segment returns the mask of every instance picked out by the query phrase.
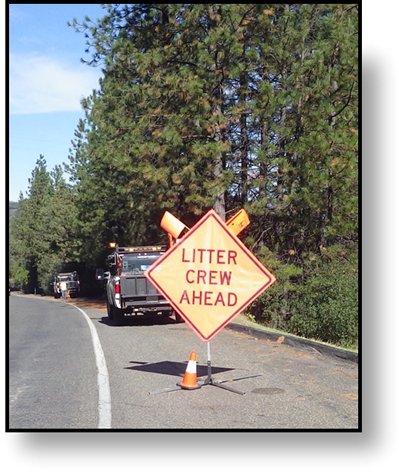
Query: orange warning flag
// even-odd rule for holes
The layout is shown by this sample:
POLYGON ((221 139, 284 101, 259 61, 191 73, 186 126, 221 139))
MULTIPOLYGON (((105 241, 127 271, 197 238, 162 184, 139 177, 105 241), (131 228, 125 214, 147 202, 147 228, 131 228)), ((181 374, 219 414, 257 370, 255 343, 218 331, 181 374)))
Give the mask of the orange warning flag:
POLYGON ((182 235, 184 231, 190 229, 186 225, 173 215, 167 211, 163 215, 162 221, 161 219, 160 225, 164 230, 170 234, 176 239, 177 239, 182 235))
POLYGON ((239 210, 234 216, 227 221, 226 224, 229 230, 235 235, 237 235, 244 229, 249 225, 250 221, 247 213, 244 209, 239 210))

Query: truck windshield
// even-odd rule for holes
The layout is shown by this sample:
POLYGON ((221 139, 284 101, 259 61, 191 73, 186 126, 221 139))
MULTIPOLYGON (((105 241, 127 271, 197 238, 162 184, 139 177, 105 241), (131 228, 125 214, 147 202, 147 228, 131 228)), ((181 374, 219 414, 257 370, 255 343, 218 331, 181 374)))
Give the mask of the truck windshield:
POLYGON ((161 254, 157 253, 151 254, 147 254, 143 255, 139 254, 124 254, 122 261, 122 272, 143 272, 149 268, 151 264, 155 262, 159 258, 161 254))

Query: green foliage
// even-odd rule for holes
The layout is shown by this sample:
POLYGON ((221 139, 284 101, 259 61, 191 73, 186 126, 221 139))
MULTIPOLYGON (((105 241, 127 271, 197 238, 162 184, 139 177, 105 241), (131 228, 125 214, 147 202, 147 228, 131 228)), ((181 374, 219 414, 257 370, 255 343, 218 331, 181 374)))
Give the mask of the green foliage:
POLYGON ((75 155, 71 154, 70 172, 78 187, 80 211, 87 235, 95 233, 102 242, 111 236, 129 241, 161 237, 156 224, 163 210, 172 210, 176 216, 200 215, 213 206, 221 216, 245 204, 250 214, 257 242, 276 250, 280 258, 290 261, 286 254, 293 250, 298 260, 309 251, 357 238, 357 5, 319 4, 292 5, 288 4, 256 5, 162 4, 107 5, 107 14, 97 23, 73 21, 75 29, 86 34, 93 54, 90 64, 105 66, 101 89, 82 101, 87 117, 78 127, 75 155), (86 216, 84 208, 95 209, 86 216), (103 226, 103 220, 111 221, 111 225, 103 226))
POLYGON ((278 279, 273 286, 260 296, 248 309, 248 314, 258 322, 269 327, 292 333, 296 335, 342 346, 348 348, 357 348, 357 344, 359 332, 359 312, 357 264, 341 258, 322 262, 300 269, 292 265, 285 265, 277 262, 270 258, 262 258, 267 267, 275 267, 271 270, 278 279))
MULTIPOLYGON (((275 254, 264 246, 257 249, 255 253, 260 262, 275 276, 277 280, 273 285, 248 307, 247 312, 253 316, 256 321, 275 329, 281 329, 285 328, 285 323, 292 315, 292 311, 291 300, 295 298, 300 287, 300 282, 303 269, 293 264, 287 264, 282 262, 277 259, 275 254)), ((251 248, 251 238, 247 238, 247 243, 251 248)))
POLYGON ((32 173, 27 199, 21 195, 15 214, 10 221, 9 234, 10 243, 9 250, 9 278, 14 286, 30 293, 37 291, 49 291, 54 272, 58 271, 69 261, 76 259, 80 243, 76 231, 76 211, 73 201, 72 189, 63 181, 61 167, 57 166, 52 172, 47 172, 45 157, 40 156, 32 173))
POLYGON ((293 302, 293 314, 286 326, 289 331, 304 337, 317 339, 346 347, 356 347, 359 333, 359 320, 358 279, 357 268, 350 263, 336 262, 322 265, 311 272, 305 283, 301 285, 297 296, 293 302))

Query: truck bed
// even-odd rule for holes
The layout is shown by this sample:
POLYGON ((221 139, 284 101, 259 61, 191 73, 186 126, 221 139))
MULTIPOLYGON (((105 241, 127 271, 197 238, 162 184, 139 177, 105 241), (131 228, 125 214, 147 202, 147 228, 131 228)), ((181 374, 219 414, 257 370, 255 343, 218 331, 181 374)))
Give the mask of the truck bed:
POLYGON ((125 307, 130 307, 138 309, 142 308, 146 310, 156 310, 157 308, 161 308, 171 310, 169 303, 143 274, 131 273, 124 273, 120 279, 121 297, 122 305, 125 307))
POLYGON ((126 273, 121 276, 120 280, 121 292, 122 297, 146 296, 161 295, 158 291, 147 279, 144 275, 140 275, 126 273))

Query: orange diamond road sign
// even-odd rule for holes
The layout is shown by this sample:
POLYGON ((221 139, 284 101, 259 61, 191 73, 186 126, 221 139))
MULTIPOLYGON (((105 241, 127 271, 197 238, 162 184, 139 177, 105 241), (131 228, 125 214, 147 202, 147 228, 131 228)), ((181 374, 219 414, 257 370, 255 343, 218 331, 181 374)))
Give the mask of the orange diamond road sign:
POLYGON ((170 303, 175 310, 204 342, 207 342, 214 336, 263 292, 273 284, 276 279, 229 229, 214 210, 209 210, 200 221, 146 271, 145 275, 170 303))

